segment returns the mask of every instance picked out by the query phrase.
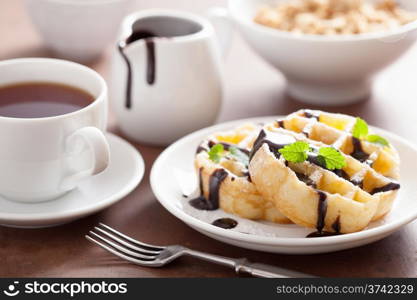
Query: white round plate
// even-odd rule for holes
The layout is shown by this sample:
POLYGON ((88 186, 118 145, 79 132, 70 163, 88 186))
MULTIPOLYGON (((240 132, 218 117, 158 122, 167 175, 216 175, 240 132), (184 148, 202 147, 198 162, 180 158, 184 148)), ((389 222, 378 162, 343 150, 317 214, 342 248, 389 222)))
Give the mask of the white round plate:
POLYGON ((373 223, 366 229, 360 232, 335 236, 312 238, 305 238, 307 234, 315 230, 300 227, 294 224, 288 225, 282 225, 265 222, 246 220, 226 213, 219 209, 213 212, 194 209, 188 203, 190 197, 186 198, 183 194, 187 195, 197 187, 197 177, 194 170, 193 161, 197 146, 203 139, 212 133, 229 129, 246 122, 265 123, 280 118, 277 116, 239 120, 218 125, 197 131, 179 140, 166 149, 154 163, 150 178, 153 191, 161 204, 171 213, 199 232, 220 241, 245 248, 275 253, 296 254, 310 254, 331 252, 361 246, 382 239, 417 218, 417 190, 415 186, 415 173, 417 169, 417 147, 396 135, 377 128, 373 128, 377 133, 387 138, 398 150, 402 161, 401 176, 401 188, 392 211, 382 220, 373 223), (211 225, 212 221, 224 216, 228 216, 238 221, 238 226, 233 229, 224 229, 211 225))
POLYGON ((7 226, 32 228, 52 226, 70 222, 80 218, 97 212, 115 203, 120 200, 133 190, 140 182, 144 173, 144 163, 142 158, 136 149, 127 142, 113 134, 108 133, 107 136, 110 147, 111 155, 111 160, 107 169, 103 172, 82 182, 76 189, 55 200, 32 204, 22 203, 10 201, 0 196, 0 224, 7 226))

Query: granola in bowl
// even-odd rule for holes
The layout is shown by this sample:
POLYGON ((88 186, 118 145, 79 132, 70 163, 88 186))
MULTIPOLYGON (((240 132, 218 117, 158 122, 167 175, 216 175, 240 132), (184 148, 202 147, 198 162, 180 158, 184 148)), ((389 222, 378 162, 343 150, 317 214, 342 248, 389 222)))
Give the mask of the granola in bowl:
POLYGON ((284 31, 301 34, 330 35, 351 35, 375 32, 388 31, 409 23, 417 19, 417 13, 406 10, 400 7, 395 0, 383 0, 372 2, 361 0, 290 0, 281 2, 274 6, 265 6, 259 9, 254 19, 256 23, 273 28, 284 31))

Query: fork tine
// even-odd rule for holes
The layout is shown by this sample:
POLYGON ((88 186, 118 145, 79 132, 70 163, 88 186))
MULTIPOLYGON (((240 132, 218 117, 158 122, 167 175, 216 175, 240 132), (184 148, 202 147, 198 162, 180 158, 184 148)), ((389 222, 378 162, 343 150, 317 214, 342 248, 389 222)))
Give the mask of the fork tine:
POLYGON ((100 222, 99 225, 103 227, 107 230, 129 241, 137 245, 144 247, 151 248, 150 250, 160 250, 158 251, 164 250, 165 247, 157 246, 144 243, 134 239, 116 230, 111 227, 104 224, 100 222))
POLYGON ((130 257, 130 256, 125 255, 122 253, 114 249, 95 239, 88 235, 85 235, 85 238, 90 241, 111 253, 123 259, 136 264, 138 265, 147 266, 151 266, 153 262, 149 261, 144 261, 130 257))
POLYGON ((98 231, 117 242, 120 244, 124 245, 124 246, 136 251, 140 252, 144 254, 151 254, 156 255, 160 253, 162 251, 158 250, 160 251, 149 250, 142 247, 138 247, 133 245, 132 244, 127 242, 108 232, 98 227, 94 227, 94 229, 98 231))
POLYGON ((144 255, 130 250, 105 238, 92 231, 91 231, 88 233, 92 235, 97 238, 98 238, 111 246, 116 249, 125 254, 127 254, 141 260, 144 259, 148 261, 154 260, 156 257, 156 255, 144 255))

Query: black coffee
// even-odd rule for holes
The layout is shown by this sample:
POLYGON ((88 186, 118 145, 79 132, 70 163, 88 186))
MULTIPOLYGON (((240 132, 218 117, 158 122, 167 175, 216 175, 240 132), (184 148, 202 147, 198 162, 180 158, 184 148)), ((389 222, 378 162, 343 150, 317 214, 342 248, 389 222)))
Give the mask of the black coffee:
POLYGON ((62 115, 76 111, 90 104, 94 101, 94 97, 86 91, 67 85, 45 82, 28 82, 0 87, 0 116, 19 118, 38 118, 62 115))

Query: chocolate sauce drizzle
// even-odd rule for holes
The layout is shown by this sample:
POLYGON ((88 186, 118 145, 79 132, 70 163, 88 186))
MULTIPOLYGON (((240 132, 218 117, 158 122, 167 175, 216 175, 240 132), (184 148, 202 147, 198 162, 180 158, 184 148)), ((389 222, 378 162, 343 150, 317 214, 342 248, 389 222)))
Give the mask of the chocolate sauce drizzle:
POLYGON ((317 191, 319 197, 318 200, 318 211, 317 209, 318 214, 316 227, 318 232, 322 232, 323 229, 325 225, 325 219, 327 211, 327 195, 323 192, 321 191, 317 191))
POLYGON ((199 145, 196 150, 196 154, 197 154, 201 152, 206 151, 207 153, 208 149, 202 145, 199 145))
POLYGON ((252 181, 249 171, 247 171, 243 173, 243 176, 246 176, 248 181, 251 182, 252 182, 252 181))
POLYGON ((359 188, 363 189, 363 178, 362 180, 356 179, 352 179, 354 180, 350 180, 351 183, 356 186, 361 187, 359 188))
POLYGON ((204 169, 205 168, 201 167, 199 169, 199 189, 200 195, 204 195, 203 185, 202 174, 202 173, 204 169))
POLYGON ((230 218, 221 218, 212 222, 212 225, 225 229, 230 229, 235 228, 238 224, 239 223, 235 220, 230 218))
POLYGON ((353 152, 350 155, 361 162, 364 162, 368 160, 369 156, 369 154, 365 152, 364 152, 362 147, 361 142, 358 138, 352 137, 353 152))
POLYGON ((296 141, 293 137, 285 135, 278 133, 268 133, 268 134, 263 130, 262 129, 254 143, 252 150, 249 155, 249 160, 251 161, 256 152, 260 149, 263 144, 267 144, 268 145, 271 152, 278 158, 280 157, 280 152, 279 154, 278 150, 281 149, 287 145, 290 144, 294 143, 296 141))
POLYGON ((209 192, 208 201, 214 209, 218 209, 219 207, 219 192, 221 184, 226 178, 229 174, 223 169, 217 169, 211 174, 209 182, 209 192))
POLYGON ((318 159, 318 154, 316 153, 308 153, 307 160, 308 161, 311 163, 316 165, 322 168, 327 169, 325 165, 318 159))
POLYGON ((336 169, 332 172, 334 173, 338 176, 346 180, 350 181, 350 178, 348 174, 342 169, 336 169))
POLYGON ((138 31, 134 31, 126 40, 119 42, 118 49, 126 64, 127 68, 127 79, 125 107, 129 110, 132 106, 132 66, 129 59, 125 53, 126 46, 136 41, 143 39, 145 43, 147 51, 146 56, 147 61, 147 65, 146 80, 149 85, 153 85, 155 81, 156 75, 156 67, 155 44, 153 38, 158 36, 150 31, 143 30, 138 31))
POLYGON ((209 204, 207 200, 204 196, 205 195, 201 195, 196 198, 190 200, 189 203, 191 206, 197 209, 202 210, 215 210, 209 204))
POLYGON ((189 201, 190 205, 197 209, 204 210, 217 210, 219 207, 219 193, 220 187, 222 182, 227 178, 228 174, 224 169, 217 169, 210 175, 209 182, 209 190, 207 199, 204 197, 202 181, 202 167, 199 171, 200 189, 200 196, 196 198, 189 201))
POLYGON ((298 172, 295 172, 296 175, 298 179, 306 184, 306 185, 311 186, 314 188, 316 188, 316 183, 306 175, 303 174, 298 172))
POLYGON ((331 227, 332 227, 332 228, 335 232, 335 234, 340 234, 341 225, 340 222, 340 215, 338 215, 338 216, 334 222, 331 227))
POLYGON ((332 225, 333 226, 331 226, 334 231, 335 232, 321 231, 316 231, 311 233, 306 236, 306 238, 310 238, 323 237, 340 235, 341 234, 340 231, 341 227, 340 222, 340 216, 338 216, 332 225))
POLYGON ((394 190, 396 190, 400 189, 400 184, 396 182, 391 182, 381 187, 375 188, 371 191, 371 195, 382 192, 386 192, 394 190))
POLYGON ((306 238, 313 238, 322 237, 335 236, 341 234, 339 233, 323 231, 321 232, 316 231, 314 232, 313 232, 307 235, 306 238))
POLYGON ((318 121, 319 121, 320 115, 320 113, 319 112, 306 109, 305 111, 304 109, 304 116, 307 118, 313 118, 317 120, 318 121))
MULTIPOLYGON (((352 137, 353 153, 352 151, 351 156, 362 162, 364 162, 370 166, 372 167, 373 161, 369 159, 370 155, 363 151, 362 145, 360 140, 354 137, 352 137)), ((382 192, 386 192, 400 189, 400 184, 396 182, 391 182, 382 187, 374 188, 370 193, 371 195, 382 192)), ((355 185, 359 186, 359 187, 363 188, 363 180, 352 180, 351 182, 355 185)))

